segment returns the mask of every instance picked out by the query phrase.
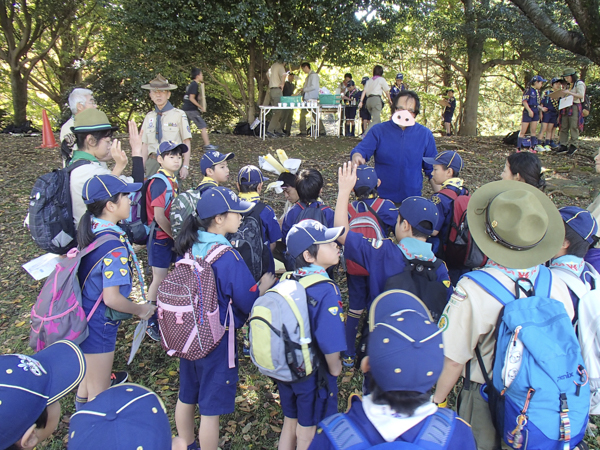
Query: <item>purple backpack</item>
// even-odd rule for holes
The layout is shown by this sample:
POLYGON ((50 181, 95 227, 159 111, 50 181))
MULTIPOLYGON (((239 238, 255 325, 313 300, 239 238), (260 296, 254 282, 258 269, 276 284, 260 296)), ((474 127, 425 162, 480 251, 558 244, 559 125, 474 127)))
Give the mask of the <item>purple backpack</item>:
POLYGON ((29 345, 37 352, 43 349, 59 340, 68 340, 80 345, 88 336, 88 321, 96 310, 103 297, 102 293, 87 317, 82 306, 82 298, 81 289, 78 277, 78 271, 81 259, 100 246, 111 240, 119 240, 113 235, 102 235, 81 251, 72 249, 68 252, 65 259, 58 263, 53 271, 46 281, 31 311, 31 328, 29 345))

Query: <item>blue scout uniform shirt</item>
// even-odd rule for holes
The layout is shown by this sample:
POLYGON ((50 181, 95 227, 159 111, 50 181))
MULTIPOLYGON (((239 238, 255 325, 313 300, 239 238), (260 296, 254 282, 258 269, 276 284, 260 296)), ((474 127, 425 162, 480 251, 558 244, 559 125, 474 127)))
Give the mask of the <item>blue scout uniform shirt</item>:
POLYGON ((557 115, 558 113, 559 99, 552 99, 550 96, 551 93, 555 91, 552 90, 546 90, 542 98, 541 104, 542 106, 547 108, 549 110, 546 112, 552 115, 557 115))
POLYGON ((210 188, 217 187, 218 183, 213 179, 205 175, 202 181, 198 186, 196 189, 202 193, 206 190, 210 188))
MULTIPOLYGON (((389 227, 387 230, 382 230, 385 235, 387 235, 389 230, 394 231, 398 217, 399 212, 392 201, 384 199, 377 214, 383 223, 389 227)), ((361 203, 363 202, 372 207, 377 198, 378 197, 353 201, 351 204, 359 213, 368 211, 361 203)), ((350 220, 350 213, 349 218, 350 220)))
POLYGON ((404 83, 401 83, 398 87, 395 83, 390 89, 390 97, 392 101, 393 104, 395 99, 400 93, 400 92, 406 90, 406 87, 404 83))
POLYGON ((539 95, 538 91, 534 88, 532 87, 528 87, 524 92, 522 99, 522 101, 526 101, 530 107, 534 112, 535 113, 538 108, 538 103, 539 105, 538 99, 539 95))
MULTIPOLYGON (((356 395, 352 395, 349 400, 350 405, 348 410, 345 414, 350 418, 355 426, 370 443, 372 446, 387 443, 366 415, 363 408, 361 399, 356 395)), ((470 425, 458 416, 455 419, 454 429, 447 448, 450 449, 473 450, 477 449, 470 425)), ((333 450, 338 447, 332 444, 326 434, 318 427, 314 438, 308 450, 333 450)), ((426 420, 423 420, 402 434, 396 441, 414 442, 419 434, 426 420)))
POLYGON ((370 158, 374 157, 376 171, 381 182, 378 191, 380 197, 388 199, 397 204, 410 196, 421 196, 423 184, 423 172, 430 179, 433 167, 423 161, 424 157, 436 158, 437 150, 433 135, 429 129, 418 123, 411 127, 402 128, 390 120, 372 126, 361 142, 352 150, 351 156, 359 152, 368 163, 370 158))
MULTIPOLYGON (((397 246, 389 238, 382 241, 374 239, 368 239, 358 233, 349 231, 346 238, 344 249, 345 258, 357 263, 366 269, 369 273, 369 284, 370 292, 369 305, 383 290, 388 278, 404 271, 407 259, 420 259, 432 261, 436 259, 431 250, 431 245, 413 238, 404 238, 397 246)), ((442 263, 437 270, 437 281, 442 282, 448 289, 448 299, 452 292, 451 284, 446 266, 442 263)))
MULTIPOLYGON (((270 273, 275 273, 275 265, 270 246, 270 244, 275 243, 283 237, 275 212, 270 206, 265 204, 265 208, 261 211, 260 216, 262 224, 263 240, 267 245, 269 250, 270 260, 269 266, 266 271, 270 273)), ((239 195, 240 199, 256 203, 260 203, 260 197, 258 193, 254 192, 250 193, 240 193, 239 195)))
MULTIPOLYGON (((283 241, 285 242, 287 235, 290 230, 296 223, 297 218, 300 213, 304 208, 299 205, 298 201, 286 214, 283 220, 282 227, 282 233, 283 241)), ((326 226, 329 228, 333 227, 334 219, 334 212, 329 206, 324 206, 322 210, 325 216, 327 222, 326 226)), ((324 203, 317 201, 312 203, 307 207, 314 208, 322 207, 324 203)))
POLYGON ((451 99, 447 99, 450 105, 449 107, 445 107, 444 114, 448 114, 452 115, 454 113, 456 106, 456 98, 454 97, 451 99))
MULTIPOLYGON (((132 288, 131 265, 132 258, 129 253, 124 242, 120 241, 120 235, 113 231, 103 231, 95 236, 110 234, 115 236, 116 240, 109 241, 93 251, 82 259, 79 270, 79 274, 82 291, 82 306, 87 316, 105 287, 119 286, 119 291, 126 299, 130 295, 132 288)), ((106 308, 105 301, 101 301, 95 313, 104 316, 106 308)))
POLYGON ((433 252, 437 255, 441 255, 443 251, 443 241, 447 240, 450 226, 453 214, 453 199, 444 194, 443 190, 448 189, 453 191, 459 195, 468 195, 468 190, 463 187, 463 180, 459 178, 452 178, 443 182, 441 191, 432 195, 431 199, 436 205, 438 209, 438 216, 443 220, 438 220, 437 224, 435 228, 439 233, 435 236, 428 238, 427 242, 431 243, 433 252))

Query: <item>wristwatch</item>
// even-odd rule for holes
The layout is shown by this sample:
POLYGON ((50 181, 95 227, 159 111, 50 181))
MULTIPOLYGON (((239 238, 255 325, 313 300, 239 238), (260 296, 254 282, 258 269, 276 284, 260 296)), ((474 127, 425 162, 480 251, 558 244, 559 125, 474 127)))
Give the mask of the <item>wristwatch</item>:
POLYGON ((189 170, 189 166, 188 165, 185 165, 182 167, 186 169, 189 170))

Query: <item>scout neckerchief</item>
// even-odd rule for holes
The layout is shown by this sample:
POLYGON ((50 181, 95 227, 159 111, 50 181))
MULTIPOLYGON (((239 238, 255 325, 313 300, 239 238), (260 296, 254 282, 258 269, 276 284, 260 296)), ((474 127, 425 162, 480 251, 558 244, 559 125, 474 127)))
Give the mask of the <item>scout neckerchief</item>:
POLYGON ((329 278, 329 276, 324 268, 314 264, 296 270, 292 273, 296 277, 302 277, 310 275, 317 274, 322 275, 329 278))
MULTIPOLYGON (((178 183, 177 178, 176 176, 171 174, 164 169, 162 169, 162 168, 158 170, 158 173, 160 173, 164 175, 169 181, 170 179, 172 186, 173 184, 173 200, 178 194, 178 183)), ((165 207, 165 208, 169 205, 166 205, 165 207)))
POLYGON ((460 189, 462 188, 463 184, 464 183, 462 179, 455 177, 457 178, 451 178, 447 180, 442 183, 442 188, 449 187, 454 187, 460 189))
POLYGON ((585 262, 583 258, 577 257, 573 255, 564 255, 554 259, 550 263, 550 268, 558 267, 569 271, 573 273, 578 277, 580 277, 585 267, 585 262))
POLYGON ((100 218, 92 217, 92 231, 97 234, 103 231, 111 230, 119 234, 121 242, 123 242, 126 246, 135 266, 137 273, 143 300, 146 301, 144 280, 141 275, 141 269, 135 252, 129 241, 125 232, 120 227, 109 221, 100 218))
POLYGON ((157 115, 156 132, 156 138, 159 143, 163 142, 162 141, 162 128, 161 119, 163 114, 170 110, 174 109, 173 105, 168 101, 162 109, 159 109, 158 106, 155 106, 155 111, 157 115))
POLYGON ((195 243, 194 243, 191 250, 194 257, 205 258, 209 251, 216 245, 226 245, 231 247, 231 243, 225 238, 225 236, 205 231, 198 231, 197 235, 199 240, 195 243))
POLYGON ((218 184, 215 180, 210 177, 206 176, 205 175, 203 179, 201 182, 198 186, 197 189, 199 189, 207 184, 209 184, 215 186, 215 187, 219 185, 218 184))
POLYGON ((260 196, 257 192, 253 192, 243 193, 239 192, 239 199, 247 201, 252 202, 254 203, 259 201, 260 200, 260 196))
POLYGON ((431 244, 412 237, 408 237, 403 239, 399 242, 398 246, 404 255, 408 260, 416 259, 424 261, 435 261, 436 257, 432 251, 432 246, 431 244))
POLYGON ((79 150, 75 150, 73 154, 70 164, 71 164, 77 160, 88 160, 94 162, 99 162, 97 158, 91 154, 85 151, 79 150))
POLYGON ((509 277, 513 281, 516 283, 518 282, 520 287, 526 292, 530 291, 534 285, 536 279, 539 272, 539 266, 535 266, 530 268, 524 269, 513 269, 502 266, 495 262, 489 259, 484 267, 490 267, 500 271, 509 277), (524 278, 529 280, 530 284, 518 280, 524 278))

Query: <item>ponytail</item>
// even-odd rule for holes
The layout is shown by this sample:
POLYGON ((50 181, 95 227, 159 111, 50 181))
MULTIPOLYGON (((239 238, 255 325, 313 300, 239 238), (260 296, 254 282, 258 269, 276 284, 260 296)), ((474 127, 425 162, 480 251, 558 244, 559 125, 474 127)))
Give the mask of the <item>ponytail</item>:
POLYGON ((184 256, 186 252, 190 250, 195 243, 199 242, 198 237, 198 231, 206 231, 214 219, 214 217, 199 219, 196 214, 190 214, 183 222, 179 234, 175 237, 174 247, 175 253, 180 256, 184 256))
POLYGON ((97 201, 87 205, 87 210, 81 218, 77 230, 77 242, 80 250, 86 247, 95 240, 95 235, 92 228, 92 217, 100 217, 102 214, 107 203, 110 202, 117 203, 121 195, 126 195, 128 194, 119 193, 109 198, 97 201))

